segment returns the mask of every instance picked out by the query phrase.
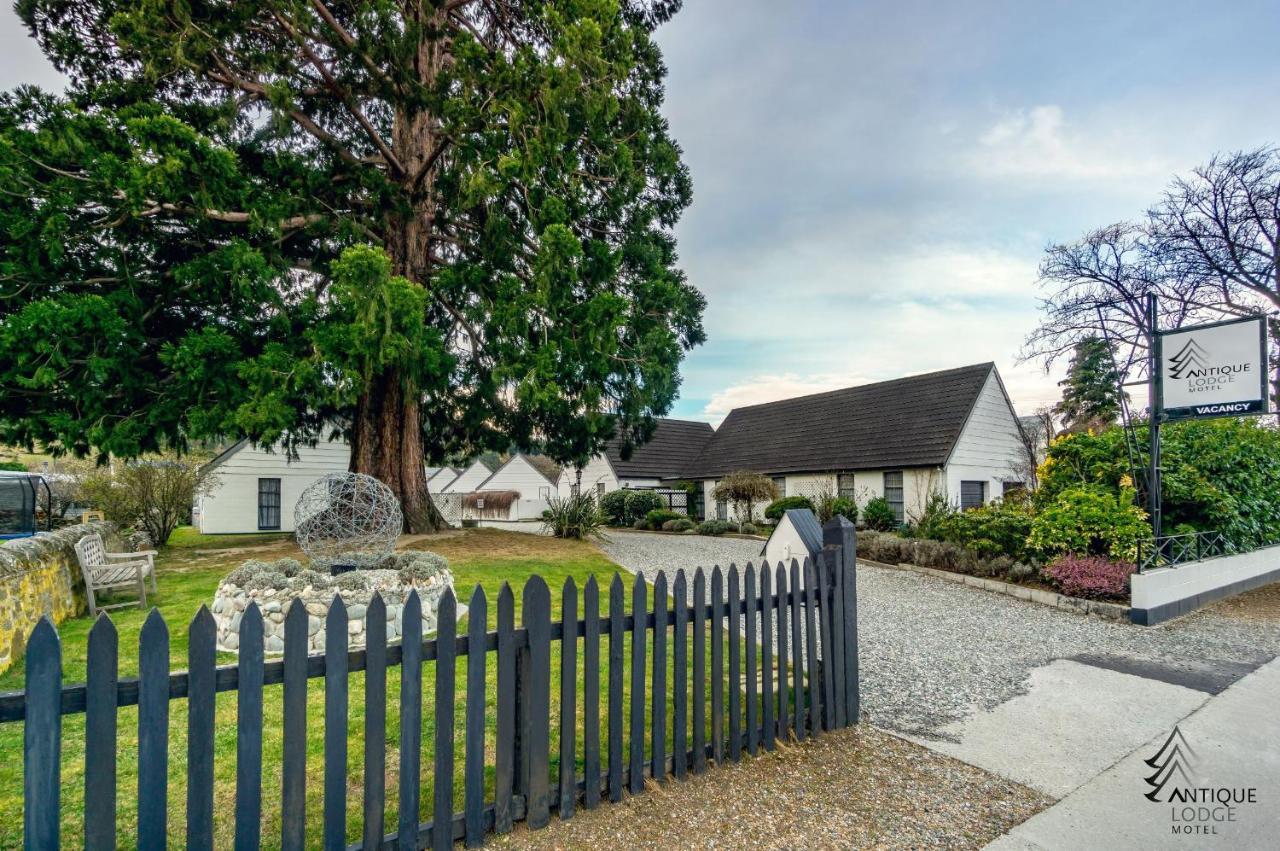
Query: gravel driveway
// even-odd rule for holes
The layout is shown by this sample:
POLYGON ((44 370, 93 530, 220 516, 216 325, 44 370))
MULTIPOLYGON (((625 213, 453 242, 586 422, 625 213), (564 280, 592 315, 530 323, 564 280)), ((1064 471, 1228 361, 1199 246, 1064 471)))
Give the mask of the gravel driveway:
MULTIPOLYGON (((1280 653, 1280 617, 1241 617, 1226 603, 1167 624, 1146 628, 1074 614, 911 572, 860 564, 858 577, 859 637, 864 717, 876 726, 928 738, 940 738, 939 728, 981 710, 991 708, 1024 691, 1031 670, 1055 659, 1071 658, 1180 684, 1190 682, 1202 690, 1217 691, 1280 653)), ((761 542, 738 539, 629 533, 617 533, 600 545, 609 557, 627 569, 650 578, 663 569, 672 577, 676 569, 758 561, 761 542)))

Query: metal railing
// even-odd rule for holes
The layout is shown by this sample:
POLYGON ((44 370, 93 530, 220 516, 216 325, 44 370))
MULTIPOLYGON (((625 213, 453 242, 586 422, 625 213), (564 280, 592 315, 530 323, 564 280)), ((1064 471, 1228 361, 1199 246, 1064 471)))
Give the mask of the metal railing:
POLYGON ((1158 568, 1174 567, 1180 564, 1219 556, 1230 555, 1245 551, 1236 545, 1223 533, 1216 531, 1206 531, 1164 536, 1148 541, 1140 541, 1138 547, 1137 569, 1139 573, 1158 568))

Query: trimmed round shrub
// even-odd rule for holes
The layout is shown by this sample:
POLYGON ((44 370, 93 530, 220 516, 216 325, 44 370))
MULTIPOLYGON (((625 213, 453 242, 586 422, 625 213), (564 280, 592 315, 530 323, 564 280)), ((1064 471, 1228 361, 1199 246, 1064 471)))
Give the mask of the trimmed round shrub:
POLYGON ((633 518, 629 517, 627 511, 627 501, 630 491, 620 489, 608 492, 600 499, 600 507, 606 518, 608 525, 618 527, 628 525, 633 518))
POLYGON ((663 508, 648 512, 645 516, 645 520, 649 528, 655 530, 661 530, 666 522, 680 519, 685 516, 678 512, 663 508))
POLYGON ((764 518, 776 522, 780 519, 785 511, 796 509, 806 509, 815 510, 814 502, 807 497, 798 495, 779 498, 769 504, 764 511, 764 518))
POLYGON ((415 581, 427 581, 448 568, 448 563, 445 558, 435 553, 427 551, 408 551, 397 555, 397 565, 401 580, 407 583, 415 581))
POLYGON ((1026 557, 1027 538, 1031 531, 1033 520, 1032 506, 1026 498, 1000 499, 965 512, 954 512, 932 523, 932 527, 943 539, 971 548, 981 557, 992 558, 1002 555, 1017 559, 1026 557))
POLYGON ((1066 555, 1055 560, 1043 570, 1044 576, 1068 596, 1088 598, 1124 598, 1128 594, 1129 578, 1136 566, 1130 562, 1112 560, 1104 556, 1088 556, 1066 555))
POLYGON ((633 522, 632 527, 637 530, 648 530, 649 526, 647 521, 644 517, 637 519, 633 522))
POLYGON ((332 583, 334 587, 341 590, 356 591, 364 591, 369 589, 370 585, 368 577, 361 571, 357 570, 347 572, 333 578, 332 583))
POLYGON ((870 550, 869 559, 892 565, 910 561, 913 554, 910 542, 893 535, 880 535, 873 541, 870 550))
POLYGON ((1035 568, 1030 565, 1023 562, 1015 562, 1010 568, 1007 575, 1009 581, 1017 583, 1025 582, 1031 579, 1035 576, 1036 572, 1035 568))
POLYGON ((738 530, 740 534, 749 535, 756 535, 760 533, 758 527, 751 523, 742 523, 738 530))
POLYGON ((826 518, 828 520, 837 516, 842 516, 846 518, 851 522, 856 523, 859 515, 857 506, 853 499, 846 497, 837 497, 831 500, 827 508, 830 512, 830 516, 826 518))
POLYGON ((864 522, 868 528, 879 531, 889 531, 898 525, 893 509, 884 497, 875 497, 868 501, 862 512, 864 522))
POLYGON ((626 495, 625 506, 627 522, 633 522, 638 519, 642 519, 652 511, 664 509, 668 507, 667 501, 661 495, 649 490, 629 490, 625 491, 626 495))
POLYGON ((664 524, 664 530, 674 532, 682 533, 692 531, 696 529, 696 525, 694 521, 686 517, 670 521, 664 524))
POLYGON ((718 536, 737 530, 738 527, 734 524, 727 521, 716 519, 711 519, 703 522, 699 525, 697 530, 699 535, 718 536))
POLYGON ((873 558, 871 554, 876 542, 882 534, 874 531, 867 530, 858 533, 856 537, 856 551, 858 557, 868 559, 873 558))
POLYGON ((274 564, 274 568, 290 578, 297 576, 303 569, 303 565, 296 559, 286 557, 277 560, 274 564))
POLYGON ((1138 542, 1150 536, 1146 513, 1134 503, 1134 492, 1130 487, 1116 493, 1100 485, 1082 485, 1062 492, 1033 519, 1027 543, 1029 549, 1047 558, 1071 554, 1082 556, 1105 556, 1119 562, 1136 562, 1138 542))

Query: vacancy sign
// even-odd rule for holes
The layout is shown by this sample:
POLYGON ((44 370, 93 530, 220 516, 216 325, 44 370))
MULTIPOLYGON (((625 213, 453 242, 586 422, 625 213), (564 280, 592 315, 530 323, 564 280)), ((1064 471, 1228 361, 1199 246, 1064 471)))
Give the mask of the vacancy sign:
POLYGON ((1267 336, 1263 318, 1215 323, 1160 333, 1158 384, 1160 409, 1167 420, 1232 416, 1266 413, 1268 408, 1267 336))

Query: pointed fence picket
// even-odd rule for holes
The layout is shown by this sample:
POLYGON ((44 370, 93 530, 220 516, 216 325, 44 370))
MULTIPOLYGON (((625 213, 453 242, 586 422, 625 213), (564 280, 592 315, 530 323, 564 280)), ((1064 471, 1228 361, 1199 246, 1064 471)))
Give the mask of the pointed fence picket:
POLYGON ((815 561, 737 566, 677 573, 670 587, 662 573, 650 585, 636 577, 627 613, 622 577, 611 580, 604 618, 595 577, 580 590, 571 579, 559 591, 560 620, 552 622, 551 592, 539 576, 524 585, 517 629, 514 591, 505 583, 496 601, 496 631, 488 631, 488 599, 478 586, 470 597, 465 634, 457 633, 457 604, 450 590, 440 599, 435 637, 422 636, 421 599, 411 591, 404 601, 401 641, 387 645, 387 605, 377 594, 365 608, 366 648, 349 650, 347 608, 336 597, 324 624, 324 652, 309 655, 309 614, 298 601, 286 606, 283 657, 266 660, 262 612, 253 604, 240 616, 238 661, 217 666, 213 617, 202 607, 187 629, 187 670, 169 671, 170 631, 158 611, 150 612, 140 634, 138 677, 120 678, 117 628, 103 614, 88 635, 88 682, 63 686, 58 631, 45 618, 26 643, 26 690, 0 696, 0 722, 24 722, 24 830, 27 847, 57 847, 61 842, 62 715, 85 713, 84 847, 113 849, 117 841, 117 720, 119 707, 138 705, 137 843, 151 848, 165 845, 169 828, 170 702, 186 700, 185 813, 176 820, 186 848, 210 848, 214 842, 215 708, 217 692, 237 691, 234 847, 249 850, 262 845, 264 771, 275 773, 281 785, 266 798, 278 811, 281 848, 451 848, 457 839, 472 847, 524 820, 533 829, 599 803, 642 792, 647 782, 670 783, 719 763, 857 722, 859 707, 855 571, 853 529, 829 527, 824 551, 815 561), (364 743, 387 742, 387 675, 399 666, 397 797, 387 836, 386 747, 363 747, 363 836, 348 836, 350 677, 363 674, 364 743), (322 805, 307 813, 308 724, 323 724, 322 805), (263 764, 263 699, 281 703, 282 726, 278 769, 263 764), (323 678, 323 718, 308 719, 308 683, 323 678), (491 727, 486 712, 490 663, 496 675, 496 716, 491 727), (426 771, 432 774, 428 814, 420 806, 426 771), (424 707, 424 675, 431 678, 433 706, 424 707), (559 693, 550 691, 553 659, 558 666, 559 693), (608 640, 606 671, 602 669, 601 638, 608 640))

